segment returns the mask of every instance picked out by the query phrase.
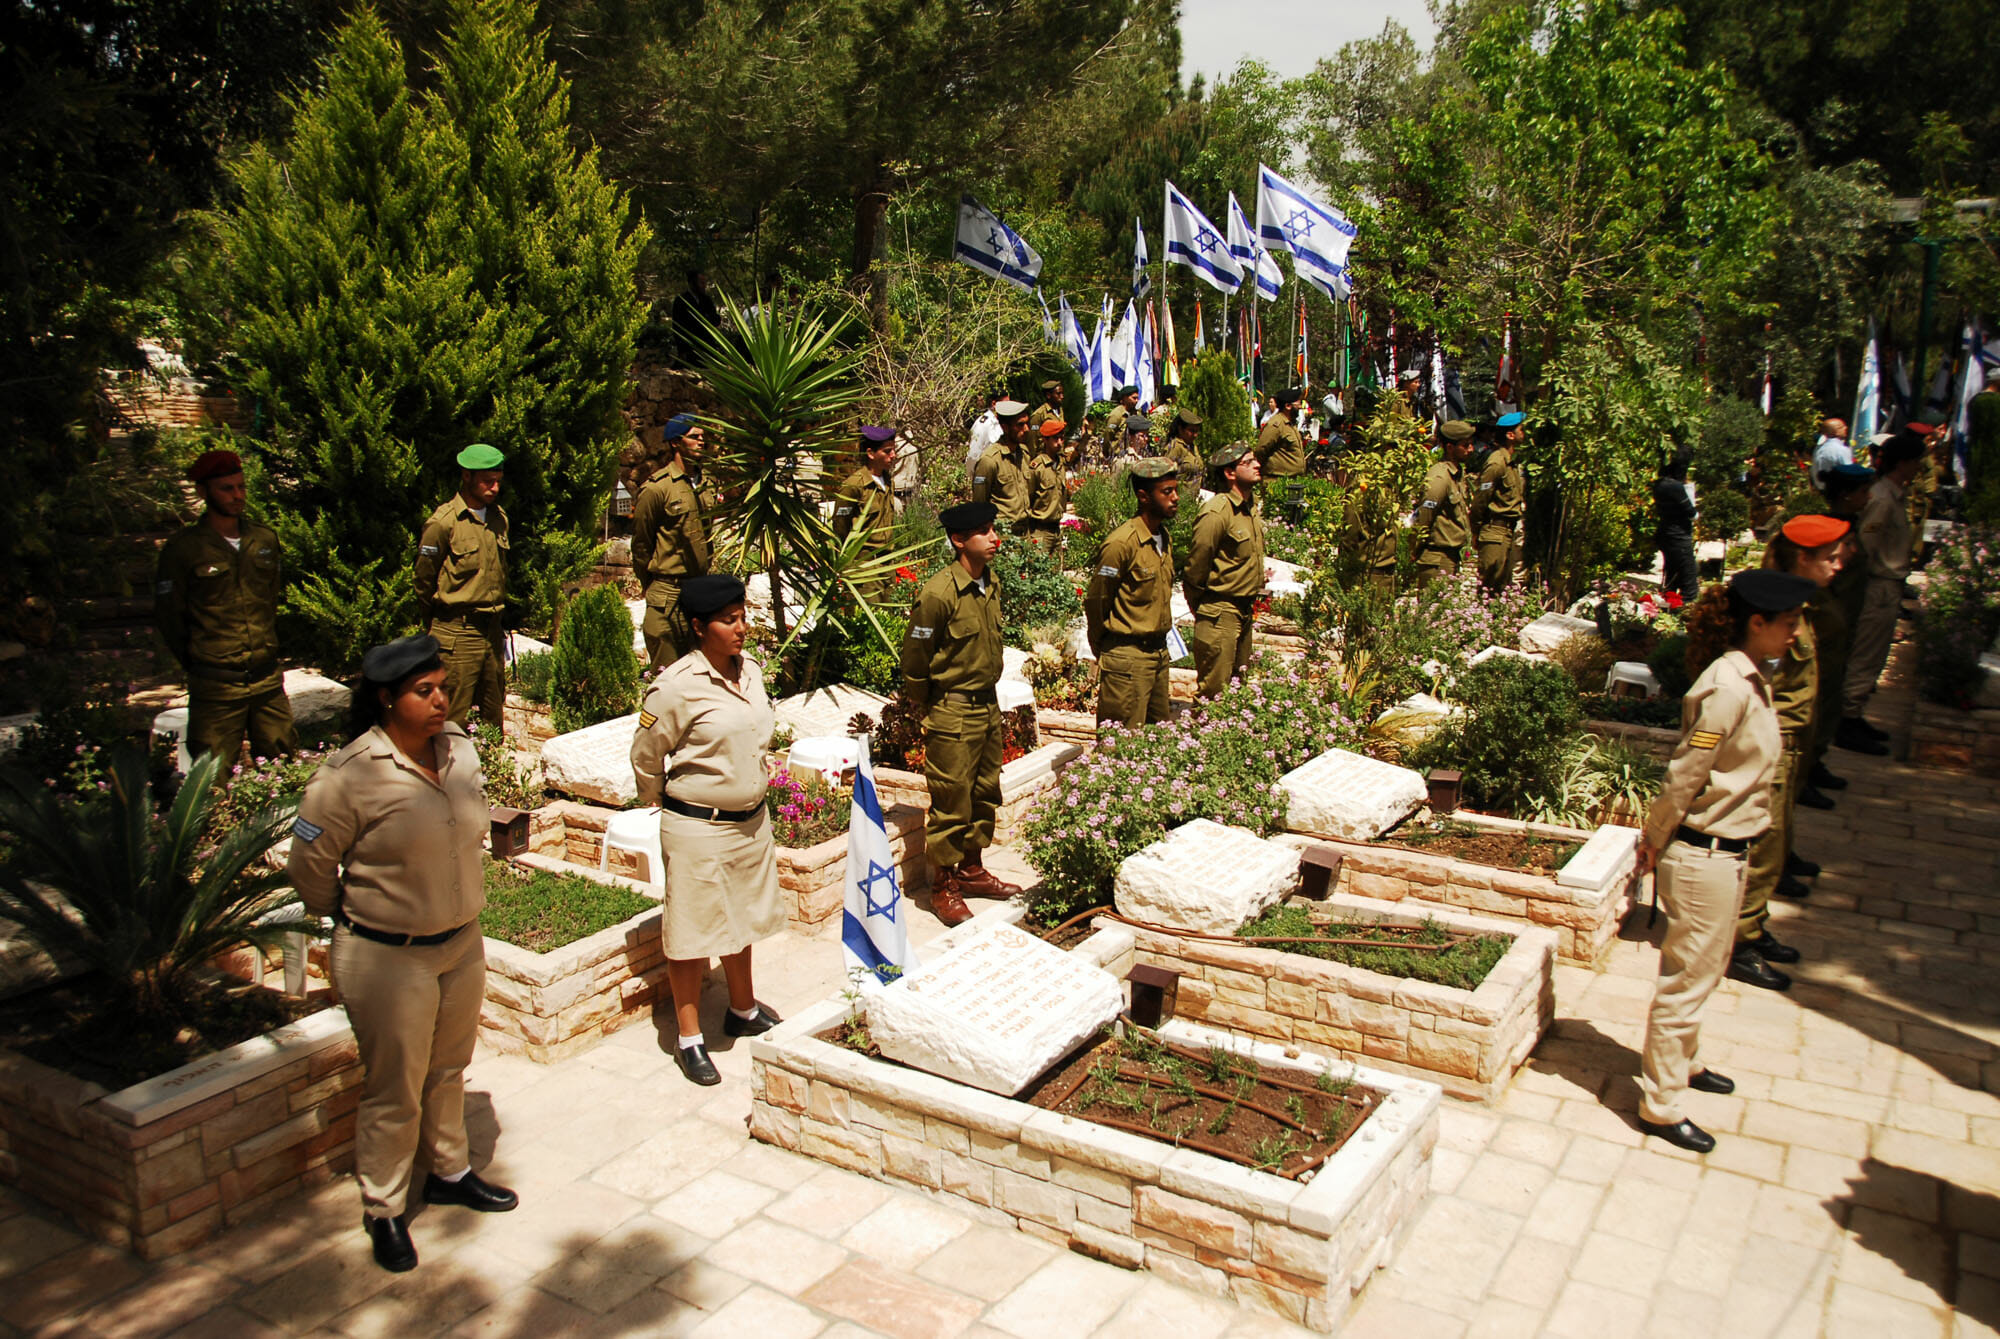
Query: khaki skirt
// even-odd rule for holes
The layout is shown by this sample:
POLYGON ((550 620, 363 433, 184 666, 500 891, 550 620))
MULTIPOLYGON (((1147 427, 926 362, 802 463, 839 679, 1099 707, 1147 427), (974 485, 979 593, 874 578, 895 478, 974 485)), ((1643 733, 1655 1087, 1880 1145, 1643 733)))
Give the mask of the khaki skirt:
POLYGON ((741 822, 709 821, 661 810, 661 844, 666 870, 662 933, 666 956, 671 959, 700 959, 729 955, 782 931, 787 920, 777 877, 776 850, 768 812, 760 805, 754 816, 741 822))

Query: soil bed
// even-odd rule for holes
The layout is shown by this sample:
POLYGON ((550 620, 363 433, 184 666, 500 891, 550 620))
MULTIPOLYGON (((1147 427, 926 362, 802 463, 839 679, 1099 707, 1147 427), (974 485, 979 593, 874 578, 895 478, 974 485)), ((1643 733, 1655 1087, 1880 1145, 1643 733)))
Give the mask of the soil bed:
POLYGON ((487 903, 480 916, 482 934, 539 954, 573 943, 655 907, 657 903, 632 890, 573 875, 526 867, 518 868, 489 859, 486 870, 487 903))
POLYGON ((1369 844, 1426 852, 1491 867, 1553 877, 1581 848, 1581 844, 1537 836, 1528 832, 1486 830, 1449 819, 1435 819, 1426 824, 1408 823, 1369 844))
POLYGON ((1415 927, 1363 922, 1315 921, 1306 906, 1278 905, 1240 927, 1239 938, 1269 940, 1281 936, 1299 936, 1295 942, 1265 945, 1286 952, 1325 959, 1387 975, 1475 991, 1512 946, 1509 936, 1454 934, 1430 919, 1415 927), (1363 946, 1354 940, 1372 941, 1381 947, 1363 946))
POLYGON ((37 990, 0 1003, 0 1045, 69 1075, 119 1091, 317 1012, 331 1004, 327 998, 295 998, 261 986, 217 983, 196 989, 195 996, 175 1022, 143 1028, 129 1010, 108 1000, 89 975, 37 990))

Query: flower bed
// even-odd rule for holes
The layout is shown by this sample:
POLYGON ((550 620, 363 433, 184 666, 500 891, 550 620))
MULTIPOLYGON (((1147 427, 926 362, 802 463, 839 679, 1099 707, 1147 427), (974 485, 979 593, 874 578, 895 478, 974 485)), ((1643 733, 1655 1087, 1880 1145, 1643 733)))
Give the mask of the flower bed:
POLYGON ((1435 1080, 1452 1096, 1481 1102, 1499 1098, 1554 1016, 1553 966, 1557 934, 1444 909, 1417 909, 1355 896, 1337 895, 1324 902, 1287 903, 1346 922, 1416 927, 1428 921, 1454 933, 1505 936, 1511 941, 1505 953, 1475 988, 1460 988, 1394 976, 1269 945, 1233 944, 1132 927, 1137 961, 1179 973, 1176 1013, 1181 1017, 1228 1031, 1435 1080))
POLYGON ((92 1236, 152 1260, 184 1252, 301 1189, 323 1183, 352 1165, 354 1128, 362 1078, 357 1049, 344 1010, 328 1009, 114 1093, 9 1051, 0 1051, 0 1179, 58 1209, 92 1236))
MULTIPOLYGON (((1440 1093, 1434 1084, 1297 1055, 1176 1020, 1160 1031, 1166 1041, 1251 1055, 1262 1068, 1312 1081, 1325 1072, 1377 1090, 1385 1099, 1356 1134, 1302 1183, 856 1054, 817 1037, 847 1016, 847 1002, 835 998, 800 1013, 752 1043, 752 1137, 874 1177, 911 1184, 1001 1211, 1031 1235, 1126 1267, 1151 1269, 1172 1281, 1333 1333, 1374 1269, 1381 1266, 1428 1192, 1430 1159, 1438 1137, 1440 1093)), ((1133 951, 1130 934, 1103 931, 1080 949, 1113 968, 1133 951)))

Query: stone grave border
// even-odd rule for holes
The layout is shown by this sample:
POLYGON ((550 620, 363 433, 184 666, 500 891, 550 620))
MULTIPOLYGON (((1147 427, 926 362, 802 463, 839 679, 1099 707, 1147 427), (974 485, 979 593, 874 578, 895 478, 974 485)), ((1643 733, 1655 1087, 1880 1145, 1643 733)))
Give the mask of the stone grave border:
POLYGON ((300 1190, 324 1183, 352 1166, 355 1122, 363 1074, 345 1009, 334 1006, 117 1092, 0 1048, 0 1180, 52 1207, 97 1239, 153 1261, 182 1253, 300 1190))
MULTIPOLYGON (((995 824, 994 845, 1009 845, 1022 835, 1036 801, 1055 786, 1060 771, 1082 756, 1085 748, 1076 742, 1058 738, 1002 766, 1001 775, 1001 800, 995 824)), ((929 810, 928 785, 922 773, 878 766, 874 771, 878 794, 883 801, 909 807, 923 814, 929 810)), ((922 850, 920 821, 918 833, 919 855, 922 850)), ((1094 742, 1094 717, 1091 736, 1094 742)))
MULTIPOLYGON (((1307 1074, 1348 1072, 1386 1098, 1358 1133, 1306 1185, 1049 1111, 833 1046, 813 1036, 843 1019, 850 1005, 836 997, 801 1012, 752 1043, 752 1137, 879 1179, 914 1185, 1000 1211, 1031 1236, 1129 1268, 1145 1268, 1181 1285, 1239 1302, 1330 1334, 1338 1332, 1358 1291, 1389 1256, 1428 1195, 1431 1157, 1438 1138, 1442 1092, 1432 1083, 1285 1050, 1176 1019, 1162 1034, 1194 1046, 1221 1045, 1273 1068, 1307 1074)), ((1122 930, 1099 932, 1074 950, 1113 969, 1132 954, 1133 938, 1122 930)), ((982 930, 985 916, 952 934, 982 930)))
POLYGON ((1430 920, 1453 932, 1508 935, 1512 945, 1476 990, 1422 982, 1265 946, 1186 938, 1136 927, 1122 927, 1135 937, 1136 961, 1179 973, 1176 1016, 1248 1037, 1283 1044, 1437 1082, 1451 1097, 1480 1102, 1498 1100, 1554 1018, 1553 967, 1557 938, 1555 932, 1443 908, 1418 907, 1338 894, 1320 903, 1293 898, 1290 904, 1328 911, 1347 921, 1413 926, 1430 920))

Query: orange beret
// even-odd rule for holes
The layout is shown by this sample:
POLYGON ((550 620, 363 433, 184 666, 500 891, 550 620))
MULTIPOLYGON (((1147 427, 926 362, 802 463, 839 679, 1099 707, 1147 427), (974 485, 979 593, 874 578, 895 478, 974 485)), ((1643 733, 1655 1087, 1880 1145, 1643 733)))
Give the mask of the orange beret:
POLYGON ((1803 548, 1818 548, 1836 541, 1848 532, 1852 522, 1845 518, 1820 514, 1804 514, 1792 518, 1783 525, 1781 533, 1789 540, 1803 548))
POLYGON ((1055 437, 1061 435, 1066 429, 1066 423, 1061 419, 1053 417, 1044 421, 1039 432, 1046 437, 1055 437))
POLYGON ((220 449, 213 449, 200 455, 190 466, 187 473, 190 480, 196 482, 243 473, 241 459, 236 452, 220 449))

